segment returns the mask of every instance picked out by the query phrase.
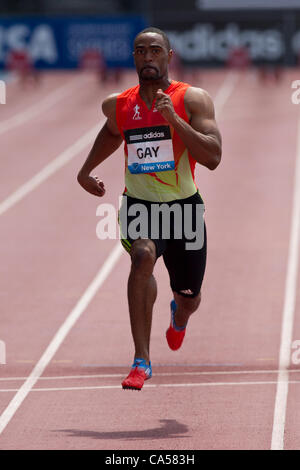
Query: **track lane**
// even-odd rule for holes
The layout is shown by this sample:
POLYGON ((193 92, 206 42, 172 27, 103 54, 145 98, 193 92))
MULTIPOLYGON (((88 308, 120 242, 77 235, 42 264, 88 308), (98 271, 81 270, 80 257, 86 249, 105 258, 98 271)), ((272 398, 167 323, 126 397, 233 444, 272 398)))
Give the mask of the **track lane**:
POLYGON ((68 72, 56 71, 44 73, 42 74, 40 84, 36 86, 32 85, 26 86, 22 85, 19 80, 9 77, 5 80, 6 84, 6 106, 1 106, 0 123, 7 119, 13 118, 16 114, 24 112, 28 108, 37 104, 55 91, 64 84, 70 83, 74 77, 74 72, 68 72))
MULTIPOLYGON (((10 369, 5 366, 5 372, 17 370, 25 373, 31 371, 32 363, 37 361, 36 353, 40 354, 40 342, 53 331, 51 323, 51 311, 56 310, 55 301, 53 306, 53 297, 60 296, 60 286, 57 290, 57 282, 62 273, 62 291, 70 292, 65 283, 69 273, 76 272, 66 260, 66 246, 60 243, 64 243, 67 230, 60 231, 56 230, 60 224, 69 226, 70 221, 66 216, 69 212, 70 206, 75 211, 75 206, 65 200, 64 194, 68 186, 74 186, 74 178, 80 166, 77 162, 76 169, 70 178, 70 167, 66 168, 61 178, 62 183, 58 187, 55 179, 50 179, 48 184, 40 187, 37 196, 37 192, 30 194, 11 211, 5 214, 5 228, 7 232, 2 234, 9 242, 5 248, 5 254, 11 259, 7 266, 3 266, 7 282, 3 287, 2 295, 3 305, 8 305, 4 321, 9 318, 8 329, 3 328, 2 332, 9 346, 7 359, 10 364, 14 361, 14 366, 10 369), (32 326, 29 322, 24 326, 21 319, 32 317, 34 323, 38 320, 38 326, 39 333, 34 335, 36 340, 34 351, 31 344, 28 340, 33 333, 32 326), (60 199, 60 213, 57 212, 57 204, 54 203, 50 212, 49 197, 54 201, 60 199), (63 258, 68 271, 60 273, 63 258), (22 324, 22 335, 16 333, 18 324, 22 324), (35 291, 34 304, 32 304, 32 285, 35 291), (52 274, 50 266, 55 266, 55 279, 52 274), (39 310, 43 310, 42 325, 40 323, 40 314, 39 310), (21 351, 21 357, 13 356, 16 351, 21 351), (25 278, 27 286, 31 286, 29 293, 24 285, 25 278), (18 296, 12 296, 12 290, 18 292, 18 296), (43 270, 44 280, 39 274, 43 270), (48 201, 44 207, 42 200, 48 201), (13 316, 14 324, 10 321, 13 316), (31 245, 33 238, 35 242, 31 245), (20 222, 22 227, 20 231, 20 222)), ((110 178, 116 182, 114 170, 110 168, 110 178)), ((78 192, 83 199, 82 190, 76 186, 78 192)), ((89 276, 91 271, 91 264, 89 260, 88 267, 89 276)), ((101 169, 105 177, 105 163, 101 169)), ((77 227, 82 225, 81 220, 77 222, 77 227)), ((86 195, 86 201, 90 200, 90 196, 86 195)), ((121 179, 118 188, 123 186, 121 179)), ((48 114, 44 120, 51 119, 48 114)), ((74 290, 74 279, 72 279, 72 287, 74 290)), ((95 262, 101 262, 101 256, 95 262)), ((68 300, 64 294, 64 303, 68 300)), ((94 245, 93 253, 97 253, 94 245)), ((78 105, 74 99, 74 106, 78 105)), ((68 112, 73 113, 70 108, 68 112)))
POLYGON ((88 115, 84 104, 85 100, 89 98, 93 91, 96 92, 96 88, 93 88, 93 81, 83 81, 82 83, 80 79, 75 82, 78 89, 75 97, 68 95, 62 102, 58 109, 58 105, 52 107, 40 115, 24 124, 21 129, 12 129, 0 138, 5 151, 1 154, 0 165, 0 169, 5 170, 6 178, 1 185, 0 194, 0 201, 4 200, 8 196, 33 175, 39 171, 67 147, 71 145, 76 139, 95 125, 100 118, 100 111, 96 103, 88 115), (82 121, 74 116, 74 109, 81 109, 82 121), (89 84, 90 90, 85 85, 80 90, 80 83, 89 84), (17 134, 18 138, 14 138, 17 134))
MULTIPOLYGON (((293 374, 290 370, 296 369, 300 370, 299 361, 299 350, 298 341, 300 338, 300 301, 299 294, 300 281, 299 272, 297 272, 298 277, 296 280, 296 289, 295 291, 296 295, 293 316, 293 328, 291 340, 289 375, 288 393, 287 398, 285 414, 285 422, 283 428, 284 433, 283 436, 283 448, 286 450, 293 450, 299 448, 300 433, 299 396, 299 389, 295 383, 293 383, 293 374)), ((290 106, 293 113, 296 109, 297 117, 295 120, 298 124, 298 137, 299 134, 300 110, 298 106, 291 103, 290 106)), ((299 71, 295 70, 290 76, 290 86, 293 81, 299 79, 299 71)), ((293 168, 297 168, 295 164, 293 168)), ((299 145, 298 147, 298 154, 299 152, 299 145)))
MULTIPOLYGON (((229 116, 220 121, 226 135, 227 163, 214 174, 202 170, 198 182, 208 207, 206 216, 210 226, 209 269, 204 287, 205 293, 201 311, 191 319, 191 325, 183 349, 175 354, 168 350, 163 338, 169 319, 169 287, 165 272, 158 263, 156 275, 159 281, 159 295, 154 314, 152 342, 152 361, 160 365, 162 356, 165 363, 186 365, 198 362, 203 371, 222 367, 226 369, 269 367, 276 369, 279 335, 280 305, 283 295, 281 270, 285 267, 287 240, 283 230, 273 231, 278 224, 277 212, 270 206, 289 207, 291 193, 287 184, 292 173, 292 142, 287 143, 286 152, 290 158, 283 163, 281 156, 272 161, 264 159, 265 135, 254 127, 255 100, 246 97, 243 88, 239 87, 225 109, 229 116), (267 274, 273 290, 264 292, 265 298, 253 299, 250 294, 259 290, 267 274), (235 156, 246 144, 249 154, 257 157, 246 164, 246 158, 238 166, 235 156), (282 250, 276 261, 272 257, 272 248, 257 250, 257 239, 266 247, 275 237, 275 247, 282 250), (243 204, 249 198, 260 201, 261 206, 250 207, 251 222, 243 213, 243 204), (269 182, 277 181, 283 191, 283 199, 269 187, 266 192, 263 185, 266 175, 269 182), (231 287, 238 280, 245 289, 233 297, 231 287), (237 126, 241 120, 248 123, 251 131, 239 130, 237 143, 237 126), (266 232, 258 234, 251 224, 252 220, 266 228, 266 232), (240 200, 232 195, 228 188, 229 184, 239 189, 240 200), (230 272, 220 273, 220 266, 227 266, 230 260, 230 272), (231 229, 225 234, 220 231, 229 220, 231 229), (220 244, 220 235, 228 248, 225 253, 220 244), (253 252, 258 254, 259 262, 253 266, 253 252), (250 233, 251 239, 245 254, 245 242, 250 233), (242 217, 243 225, 233 217, 237 213, 242 217), (247 266, 241 267, 241 257, 247 259, 247 266), (258 351, 268 360, 259 362, 258 351), (239 233, 239 241, 231 239, 233 233, 239 233), (246 172, 249 181, 239 181, 246 172), (247 316, 240 317, 241 308, 246 310, 247 316), (254 146, 254 133, 258 138, 254 146), (263 177, 257 177, 259 169, 263 177), (265 316, 258 315, 261 309, 265 316)), ((114 443, 118 449, 156 448, 158 441, 161 448, 237 448, 268 448, 275 385, 256 385, 227 388, 211 387, 206 391, 197 387, 159 390, 149 386, 140 394, 135 394, 133 404, 130 394, 117 390, 59 392, 59 408, 54 406, 53 392, 31 393, 0 439, 1 447, 12 448, 17 440, 22 448, 85 448, 110 449, 114 443), (120 421, 129 400, 131 409, 131 424, 120 421), (142 424, 139 418, 140 408, 146 399, 149 406, 142 424), (251 432, 241 436, 241 427, 247 426, 251 432), (64 426, 59 421, 63 412, 64 426), (192 406, 188 409, 182 403, 188 403, 192 406), (52 410, 51 414, 45 415, 45 410, 52 410), (111 409, 111 402, 118 404, 111 409), (36 412, 32 417, 33 406, 36 412), (73 412, 80 409, 80 414, 73 412)), ((64 343, 47 370, 47 374, 70 374, 79 369, 86 373, 95 372, 108 361, 124 366, 132 356, 126 297, 126 272, 129 268, 129 261, 125 254, 113 274, 113 282, 106 282, 64 343), (109 307, 109 319, 98 311, 101 304, 106 312, 109 307)), ((71 259, 72 252, 82 253, 82 242, 87 239, 85 277, 97 264, 94 259, 96 247, 95 239, 91 244, 90 229, 95 223, 95 202, 88 198, 76 199, 81 216, 69 213, 70 199, 63 196, 64 183, 78 162, 80 156, 54 178, 57 199, 65 202, 59 208, 62 214, 54 214, 55 204, 51 208, 48 220, 64 228, 63 236, 57 237, 57 225, 53 225, 53 251, 47 254, 44 246, 42 264, 49 267, 52 261, 57 271, 57 279, 47 276, 49 290, 62 297, 63 291, 54 288, 66 279, 72 296, 74 279, 68 279, 76 273, 75 282, 79 275, 78 263, 71 259), (80 228, 80 243, 73 242, 68 248, 63 268, 62 257, 64 253, 61 247, 51 261, 55 248, 76 230, 76 222, 80 228), (87 226, 82 233, 82 206, 87 214, 87 226)), ((122 183, 114 171, 115 165, 102 166, 104 181, 115 181, 110 200, 117 196, 122 183)), ((257 100, 265 100, 262 120, 268 118, 267 105, 275 102, 277 90, 258 93, 256 87, 251 90, 257 100)), ((36 210, 34 198, 28 197, 26 210, 36 210)), ((44 344, 52 326, 49 318, 42 339, 44 344)), ((277 115, 287 112, 278 96, 277 115)), ((276 155, 280 138, 279 131, 271 148, 276 155)), ((36 302, 43 305, 47 297, 46 285, 42 285, 43 297, 36 302)), ((39 199, 47 198, 45 187, 38 191, 39 199)), ((77 289, 84 284, 81 274, 77 289)), ((108 245, 105 240, 101 245, 106 252, 108 245)), ((263 131, 271 134, 271 124, 263 131)), ((114 156, 116 163, 122 156, 118 154, 114 156)), ((27 231, 25 241, 26 248, 29 240, 27 231)), ((56 301, 51 298, 52 311, 56 301)), ((18 343, 16 350, 23 350, 18 343)), ((44 217, 42 225, 48 223, 44 217)), ((25 269, 21 277, 27 274, 25 269)))

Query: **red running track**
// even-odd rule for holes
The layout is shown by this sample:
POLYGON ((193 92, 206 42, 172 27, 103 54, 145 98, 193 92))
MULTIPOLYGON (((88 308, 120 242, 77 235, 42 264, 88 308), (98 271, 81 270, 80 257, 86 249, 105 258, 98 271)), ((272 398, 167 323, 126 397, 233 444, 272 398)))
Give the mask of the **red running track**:
MULTIPOLYGON (((183 346, 175 353, 168 349, 165 339, 169 318, 170 287, 163 263, 159 260, 155 270, 159 291, 154 311, 151 345, 153 376, 140 393, 122 391, 120 384, 133 359, 126 293, 129 259, 117 240, 99 240, 96 236, 96 209, 101 202, 117 205, 123 187, 123 159, 121 149, 97 170, 107 188, 105 198, 99 200, 83 192, 76 181, 76 175, 103 120, 100 101, 116 89, 99 86, 92 76, 64 73, 44 75, 40 88, 23 90, 17 83, 8 85, 7 104, 0 107, 1 170, 0 205, 1 243, 0 287, 1 321, 0 339, 6 343, 6 364, 0 366, 0 449, 196 449, 297 449, 300 441, 299 389, 300 369, 290 362, 285 370, 285 383, 279 373, 285 301, 293 296, 286 288, 288 267, 293 257, 289 253, 295 186, 294 178, 297 158, 299 108, 291 102, 291 82, 299 77, 297 70, 285 71, 281 84, 262 85, 251 71, 238 76, 223 71, 201 71, 199 84, 215 99, 218 121, 223 137, 223 161, 214 173, 198 166, 197 182, 205 202, 208 233, 208 261, 201 306, 191 319, 183 346), (282 382, 288 389, 287 401, 281 388, 282 382)), ((297 297, 291 312, 292 340, 300 339, 300 303, 297 297)), ((123 77, 120 91, 136 83, 135 75, 130 73, 123 77)), ((297 286, 297 262, 291 281, 297 286)))

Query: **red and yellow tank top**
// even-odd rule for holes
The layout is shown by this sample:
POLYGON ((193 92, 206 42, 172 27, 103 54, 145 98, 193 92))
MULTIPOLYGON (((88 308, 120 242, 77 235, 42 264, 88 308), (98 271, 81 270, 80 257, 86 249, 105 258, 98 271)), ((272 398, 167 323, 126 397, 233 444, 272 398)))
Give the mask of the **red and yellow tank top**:
MULTIPOLYGON (((150 110, 139 94, 139 84, 118 95, 116 109, 116 119, 119 130, 124 140, 125 166, 125 193, 129 196, 150 201, 161 202, 167 202, 178 199, 183 199, 189 197, 195 193, 197 189, 194 179, 195 161, 177 133, 154 107, 155 100, 150 110)), ((184 101, 185 92, 190 85, 180 82, 172 81, 170 85, 164 92, 170 96, 176 113, 185 121, 188 122, 188 117, 185 110, 184 101)))

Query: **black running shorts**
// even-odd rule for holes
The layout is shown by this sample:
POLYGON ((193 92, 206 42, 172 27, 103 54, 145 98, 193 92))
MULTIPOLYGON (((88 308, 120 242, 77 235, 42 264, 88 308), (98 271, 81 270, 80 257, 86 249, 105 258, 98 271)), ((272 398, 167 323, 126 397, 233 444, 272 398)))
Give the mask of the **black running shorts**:
POLYGON ((121 242, 124 248, 130 253, 131 247, 136 239, 151 239, 155 245, 157 258, 162 256, 167 269, 169 273, 171 289, 175 292, 186 297, 194 297, 198 295, 202 285, 206 263, 207 243, 206 228, 204 218, 204 204, 201 195, 197 192, 189 198, 162 203, 147 201, 124 195, 119 213, 119 219, 121 242))

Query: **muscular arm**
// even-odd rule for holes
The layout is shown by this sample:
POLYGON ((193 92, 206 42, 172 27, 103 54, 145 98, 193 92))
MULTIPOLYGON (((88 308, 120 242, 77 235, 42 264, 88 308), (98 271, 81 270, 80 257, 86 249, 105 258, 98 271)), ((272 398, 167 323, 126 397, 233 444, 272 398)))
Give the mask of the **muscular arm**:
POLYGON ((213 103, 208 93, 201 89, 192 87, 187 90, 185 97, 185 106, 190 122, 188 123, 178 116, 174 109, 170 98, 162 92, 158 91, 157 108, 165 118, 174 128, 187 147, 192 156, 197 162, 212 170, 216 168, 220 162, 222 150, 222 143, 221 136, 216 123, 213 103))
POLYGON ((98 134, 85 162, 79 172, 77 178, 80 185, 90 193, 99 196, 103 196, 105 192, 104 184, 96 177, 90 176, 91 171, 95 168, 118 149, 122 142, 122 138, 117 127, 115 115, 116 115, 116 101, 117 95, 115 94, 110 96, 102 103, 102 110, 107 119, 104 125, 98 134))

